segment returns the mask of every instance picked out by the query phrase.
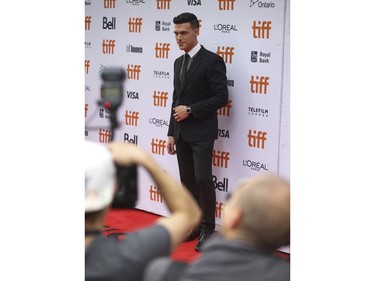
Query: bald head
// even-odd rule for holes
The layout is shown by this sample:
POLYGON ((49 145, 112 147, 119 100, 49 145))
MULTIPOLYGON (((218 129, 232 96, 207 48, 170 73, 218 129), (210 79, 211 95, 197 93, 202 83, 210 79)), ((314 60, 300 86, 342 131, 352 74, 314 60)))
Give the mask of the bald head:
POLYGON ((228 202, 229 209, 236 210, 240 214, 239 221, 234 230, 240 237, 260 245, 267 248, 276 249, 281 246, 289 244, 290 234, 290 187, 288 182, 278 176, 270 175, 264 175, 245 180, 241 182, 231 198, 228 202))

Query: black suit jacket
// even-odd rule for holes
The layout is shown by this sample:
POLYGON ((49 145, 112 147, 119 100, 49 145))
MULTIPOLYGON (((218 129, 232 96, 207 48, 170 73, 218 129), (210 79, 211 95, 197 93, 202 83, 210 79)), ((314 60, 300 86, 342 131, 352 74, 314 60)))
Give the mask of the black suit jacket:
POLYGON ((201 48, 193 59, 186 76, 185 83, 181 89, 179 75, 181 66, 183 61, 183 56, 176 59, 174 65, 174 86, 173 99, 169 127, 168 136, 173 136, 177 141, 180 136, 187 142, 217 139, 218 122, 217 115, 217 110, 226 105, 228 101, 228 93, 226 71, 226 66, 222 58, 217 54, 207 50, 202 46, 201 48), (192 113, 188 118, 180 122, 176 122, 173 116, 173 108, 179 105, 186 105, 191 107, 192 113))

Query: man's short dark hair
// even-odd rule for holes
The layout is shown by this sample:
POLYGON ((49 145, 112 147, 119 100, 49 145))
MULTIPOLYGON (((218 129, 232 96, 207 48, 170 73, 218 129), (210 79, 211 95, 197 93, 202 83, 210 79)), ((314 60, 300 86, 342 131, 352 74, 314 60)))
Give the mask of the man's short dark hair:
POLYGON ((190 23, 192 28, 195 29, 195 28, 199 28, 199 22, 197 18, 194 14, 186 12, 174 17, 173 22, 175 24, 190 23))

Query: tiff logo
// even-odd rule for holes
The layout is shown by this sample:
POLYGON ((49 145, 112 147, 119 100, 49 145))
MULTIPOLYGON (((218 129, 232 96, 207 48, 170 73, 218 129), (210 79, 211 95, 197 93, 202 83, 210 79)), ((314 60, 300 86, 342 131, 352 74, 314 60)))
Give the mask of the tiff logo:
POLYGON ((218 0, 219 4, 219 10, 234 10, 234 4, 235 0, 218 0))
POLYGON ((251 93, 267 94, 268 87, 269 83, 269 77, 266 77, 262 76, 261 77, 257 76, 256 75, 254 80, 254 75, 251 75, 250 84, 250 89, 251 93))
POLYGON ((163 199, 160 191, 156 186, 150 185, 149 193, 150 195, 150 200, 153 201, 162 203, 163 201, 163 199))
POLYGON ((104 143, 109 143, 111 139, 112 131, 113 130, 100 129, 99 134, 99 142, 104 143))
POLYGON ((253 130, 253 132, 250 128, 248 136, 248 144, 250 147, 254 147, 264 149, 265 141, 267 140, 266 135, 267 137, 267 133, 265 132, 253 130))
POLYGON ((131 126, 138 126, 139 112, 131 111, 126 110, 125 113, 124 118, 125 116, 125 124, 131 126))
POLYGON ((104 8, 107 9, 113 9, 115 8, 116 0, 103 0, 104 4, 104 8))
POLYGON ((222 167, 227 168, 230 154, 229 152, 221 151, 219 151, 213 150, 212 161, 213 166, 220 167, 222 167))
POLYGON ((217 113, 218 115, 225 116, 230 116, 230 110, 232 107, 232 100, 229 100, 227 104, 223 107, 218 110, 217 113))
POLYGON ((164 155, 165 154, 166 142, 165 140, 161 140, 152 138, 151 147, 151 152, 154 154, 164 155))
POLYGON ((102 50, 103 54, 112 54, 114 53, 115 45, 115 40, 109 39, 111 40, 105 39, 103 39, 102 46, 102 50))
POLYGON ((141 66, 139 65, 129 65, 128 63, 127 70, 127 78, 130 79, 135 80, 139 80, 139 76, 141 71, 141 66))
POLYGON ((271 28, 271 21, 262 21, 264 22, 258 21, 258 25, 257 26, 256 21, 253 21, 253 27, 252 25, 253 33, 253 38, 258 39, 258 38, 263 39, 269 39, 270 32, 271 28))
POLYGON ((163 92, 157 91, 157 93, 154 89, 153 100, 153 102, 154 106, 165 107, 166 107, 166 103, 168 99, 168 92, 163 92))
POLYGON ((234 54, 234 47, 219 47, 218 45, 217 50, 217 52, 216 53, 224 59, 225 63, 229 63, 230 64, 232 63, 232 59, 234 54))
POLYGON ((85 107, 85 119, 87 117, 88 111, 88 105, 86 102, 85 107))
POLYGON ((128 24, 129 30, 129 32, 133 33, 140 33, 141 31, 142 22, 142 18, 129 18, 128 24))
POLYGON ((85 19, 85 30, 90 30, 91 26, 91 18, 93 17, 89 16, 86 16, 85 19))
POLYGON ((86 74, 88 74, 90 66, 90 60, 85 60, 85 70, 86 74))
POLYGON ((224 204, 220 202, 216 202, 215 213, 215 217, 217 218, 221 218, 223 210, 224 204))
POLYGON ((155 47, 155 54, 156 58, 167 58, 168 60, 168 56, 170 49, 170 43, 160 43, 156 42, 155 47))
POLYGON ((170 4, 171 0, 156 0, 157 4, 157 9, 165 9, 169 10, 170 8, 170 4))

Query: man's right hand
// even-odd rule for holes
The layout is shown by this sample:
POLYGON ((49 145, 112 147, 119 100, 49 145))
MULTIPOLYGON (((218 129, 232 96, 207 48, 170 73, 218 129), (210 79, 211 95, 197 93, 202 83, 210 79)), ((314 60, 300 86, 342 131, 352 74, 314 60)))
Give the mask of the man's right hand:
POLYGON ((169 135, 167 142, 167 150, 169 154, 174 155, 176 154, 175 145, 174 137, 170 136, 169 135))

